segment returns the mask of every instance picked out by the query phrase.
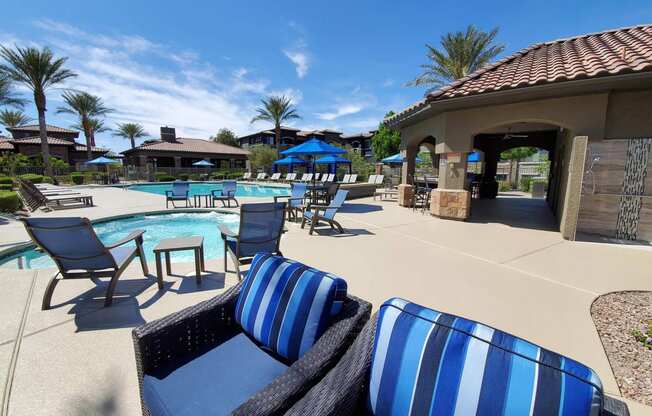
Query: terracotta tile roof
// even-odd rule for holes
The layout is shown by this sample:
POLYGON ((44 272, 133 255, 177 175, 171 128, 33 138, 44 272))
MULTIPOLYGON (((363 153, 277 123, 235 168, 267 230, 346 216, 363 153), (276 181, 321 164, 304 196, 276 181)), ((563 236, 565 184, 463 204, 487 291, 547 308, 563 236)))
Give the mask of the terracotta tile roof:
POLYGON ((374 135, 375 131, 368 131, 370 132, 365 132, 352 134, 344 135, 341 136, 342 139, 347 139, 372 138, 374 135))
POLYGON ((14 147, 9 138, 2 136, 0 136, 0 151, 3 150, 12 150, 15 148, 14 147))
MULTIPOLYGON (((78 133, 78 131, 64 128, 56 126, 46 124, 46 129, 48 132, 65 133, 78 133)), ((27 125, 11 128, 7 130, 23 131, 39 132, 39 127, 38 123, 33 125, 27 125)))
POLYGON ((240 155, 245 156, 250 155, 248 151, 239 148, 201 139, 181 138, 177 138, 175 142, 169 142, 157 140, 142 144, 134 149, 130 149, 121 153, 129 153, 139 151, 166 151, 175 152, 198 153, 219 154, 240 155))
MULTIPOLYGON (((86 152, 87 148, 88 147, 84 144, 76 144, 74 150, 77 151, 86 152)), ((107 149, 95 146, 92 146, 91 149, 92 152, 109 152, 109 149, 107 149)))
POLYGON ((632 27, 617 29, 533 45, 483 68, 432 93, 385 121, 395 121, 433 102, 491 92, 576 80, 648 71, 652 71, 652 25, 641 25, 632 27))
MULTIPOLYGON (((15 144, 41 144, 41 140, 40 137, 25 137, 27 138, 15 139, 10 140, 15 144)), ((62 139, 58 138, 48 137, 47 140, 49 145, 55 145, 74 146, 76 143, 70 140, 62 139)))

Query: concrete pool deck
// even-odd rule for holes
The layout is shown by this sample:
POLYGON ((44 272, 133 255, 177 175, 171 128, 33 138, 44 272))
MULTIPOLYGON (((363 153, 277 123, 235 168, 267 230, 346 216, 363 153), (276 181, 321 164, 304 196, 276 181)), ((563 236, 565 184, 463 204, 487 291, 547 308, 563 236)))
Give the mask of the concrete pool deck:
MULTIPOLYGON (((619 290, 652 290, 652 252, 650 248, 564 241, 558 233, 550 230, 555 223, 539 201, 525 200, 516 195, 479 207, 471 222, 446 221, 396 206, 395 202, 361 199, 349 201, 338 217, 348 233, 340 235, 325 231, 313 237, 292 222, 281 243, 284 255, 345 277, 351 293, 369 300, 377 307, 386 299, 397 295, 433 308, 474 319, 515 334, 587 364, 598 373, 608 394, 619 397, 619 391, 590 315, 590 305, 598 295, 619 290), (510 214, 497 220, 495 208, 510 214), (538 221, 525 221, 535 212, 538 221)), ((201 287, 181 275, 193 275, 193 264, 176 264, 163 292, 157 290, 153 278, 144 278, 137 265, 132 265, 118 284, 114 307, 102 308, 103 288, 87 280, 61 282, 54 294, 52 311, 40 311, 40 301, 51 270, 0 270, 0 290, 4 296, 0 308, 0 375, 9 374, 8 415, 24 415, 88 413, 131 415, 140 414, 136 375, 130 331, 133 327, 209 298, 237 282, 234 273, 224 274, 221 260, 208 260, 209 273, 201 287)), ((56 211, 41 215, 102 217, 164 209, 163 196, 111 188, 86 189, 94 195, 96 207, 56 211)), ((11 222, 0 225, 2 247, 28 240, 22 224, 11 222)), ((631 414, 650 414, 652 408, 629 401, 631 414)))

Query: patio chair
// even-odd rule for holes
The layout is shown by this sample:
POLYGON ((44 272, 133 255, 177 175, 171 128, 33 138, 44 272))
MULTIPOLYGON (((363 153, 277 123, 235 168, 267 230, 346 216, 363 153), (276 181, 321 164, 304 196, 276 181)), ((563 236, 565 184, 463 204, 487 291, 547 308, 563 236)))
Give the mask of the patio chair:
POLYGON ((298 219, 298 214, 303 212, 307 204, 307 183, 294 183, 291 188, 291 195, 274 196, 274 202, 277 203, 283 199, 287 199, 286 211, 288 220, 293 219, 298 219))
POLYGON ((279 181, 281 177, 281 173, 277 172, 278 173, 273 173, 269 179, 271 181, 279 181))
POLYGON ((82 206, 93 206, 93 197, 90 195, 82 194, 73 190, 57 190, 43 191, 37 188, 32 182, 24 180, 18 179, 19 185, 19 196, 30 210, 34 211, 42 206, 49 209, 70 208, 82 206))
POLYGON ((314 177, 315 181, 319 181, 320 179, 320 175, 322 174, 318 173, 314 173, 314 177))
POLYGON ((211 192, 213 204, 217 201, 221 202, 223 207, 231 207, 231 201, 235 201, 235 206, 238 207, 239 203, 235 196, 237 189, 237 181, 223 181, 221 189, 212 190, 211 192))
POLYGON ((384 175, 380 174, 381 175, 376 175, 375 180, 375 184, 379 185, 383 185, 384 181, 384 175))
POLYGON ((238 278, 242 279, 240 266, 250 264, 256 253, 264 252, 282 255, 280 248, 280 242, 284 227, 286 202, 258 203, 243 204, 240 210, 239 230, 236 234, 223 224, 219 224, 219 229, 224 246, 224 272, 228 273, 227 262, 227 253, 234 264, 238 278))
POLYGON ((349 174, 345 174, 341 182, 345 184, 349 182, 349 179, 351 175, 349 174))
POLYGON ((330 175, 328 174, 324 174, 321 176, 321 180, 322 184, 326 184, 324 183, 328 182, 328 179, 330 175))
POLYGON ((174 209, 176 208, 175 201, 185 201, 185 207, 190 207, 189 190, 189 182, 176 181, 172 183, 172 190, 165 190, 166 200, 166 208, 168 208, 171 201, 174 209))
POLYGON ((250 180, 251 178, 251 172, 245 172, 243 175, 242 180, 250 180))
MULTIPOLYGON (((42 302, 42 310, 50 309, 52 294, 60 279, 70 279, 111 277, 106 293, 104 306, 110 306, 112 302, 115 288, 118 280, 126 268, 135 257, 139 257, 144 276, 149 274, 143 249, 143 230, 134 231, 124 238, 110 245, 106 245, 99 240, 88 218, 70 217, 59 218, 21 218, 31 239, 52 258, 58 269, 58 273, 50 280, 44 294, 42 302), (124 246, 131 242, 135 242, 134 246, 124 246)), ((158 280, 159 290, 163 287, 162 280, 158 280)))
POLYGON ((256 181, 263 181, 267 178, 267 174, 263 172, 262 172, 258 174, 256 178, 256 181))
POLYGON ((355 183, 357 180, 357 176, 359 175, 355 174, 351 174, 349 178, 349 182, 347 183, 355 183))
POLYGON ((335 196, 339 190, 340 184, 335 182, 331 182, 326 184, 326 188, 322 190, 317 191, 316 198, 317 204, 322 203, 320 204, 328 205, 335 196))
POLYGON ((296 178, 297 173, 287 173, 286 176, 285 181, 288 182, 294 181, 296 178))
POLYGON ((312 205, 304 211, 301 227, 303 229, 306 223, 310 221, 310 227, 309 234, 312 235, 315 228, 319 222, 325 222, 329 224, 332 229, 336 228, 341 233, 345 232, 342 227, 334 218, 339 209, 341 208, 347 196, 349 191, 340 189, 337 192, 329 205, 312 205))
POLYGON ((418 182, 415 184, 414 191, 413 203, 412 205, 413 211, 417 209, 417 205, 421 208, 421 212, 424 213, 430 206, 430 201, 431 193, 432 189, 425 183, 418 182))
POLYGON ((336 366, 314 387, 285 414, 295 416, 445 414, 468 415, 560 415, 587 416, 628 415, 627 406, 618 400, 605 396, 598 376, 585 365, 507 333, 467 319, 429 309, 402 299, 394 298, 385 302, 367 324, 351 347, 336 366))
POLYGON ((328 177, 327 182, 336 182, 336 175, 334 174, 329 174, 328 177))
POLYGON ((370 184, 376 184, 376 179, 377 175, 369 175, 367 183, 370 184))
POLYGON ((305 178, 305 182, 309 182, 312 181, 313 177, 313 174, 311 173, 307 173, 305 178))
POLYGON ((244 280, 216 297, 136 328, 132 331, 139 388, 143 415, 281 415, 323 377, 343 355, 369 319, 371 304, 348 294, 345 281, 333 275, 315 270, 297 262, 268 254, 260 254, 253 261, 251 271, 244 280))

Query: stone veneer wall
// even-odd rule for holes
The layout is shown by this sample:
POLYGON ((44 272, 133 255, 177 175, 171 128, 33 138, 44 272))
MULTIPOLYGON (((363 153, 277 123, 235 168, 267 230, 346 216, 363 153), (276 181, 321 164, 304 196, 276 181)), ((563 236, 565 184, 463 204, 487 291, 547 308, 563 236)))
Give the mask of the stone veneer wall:
POLYGON ((468 218, 470 214, 471 200, 471 193, 465 190, 458 190, 436 189, 431 194, 431 214, 440 217, 440 218, 464 220, 468 218))

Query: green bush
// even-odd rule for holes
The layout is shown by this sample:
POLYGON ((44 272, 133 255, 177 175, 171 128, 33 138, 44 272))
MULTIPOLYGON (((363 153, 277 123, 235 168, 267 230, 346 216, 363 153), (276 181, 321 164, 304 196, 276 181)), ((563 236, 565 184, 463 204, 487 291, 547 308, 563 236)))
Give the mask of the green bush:
POLYGON ((24 174, 19 176, 20 179, 27 181, 29 181, 35 184, 42 183, 44 178, 42 175, 32 174, 24 174))
POLYGON ((510 186, 509 182, 504 181, 500 181, 499 184, 499 192, 504 192, 511 191, 512 189, 511 184, 510 186))
POLYGON ((76 172, 74 174, 73 172, 70 176, 72 183, 77 184, 75 185, 80 185, 84 183, 84 175, 80 173, 76 172))
POLYGON ((531 190, 532 177, 522 177, 521 179, 520 177, 519 189, 523 192, 530 192, 531 190))
POLYGON ((198 174, 191 174, 190 176, 189 174, 189 179, 193 181, 199 181, 200 179, 200 175, 198 174))
POLYGON ((0 211, 7 212, 14 212, 21 208, 21 203, 17 193, 16 192, 3 190, 4 191, 0 191, 0 211))
POLYGON ((183 181, 187 181, 188 180, 190 175, 187 173, 181 173, 177 175, 177 178, 183 181))
POLYGON ((176 178, 173 176, 168 174, 162 173, 157 173, 155 176, 157 181, 160 182, 170 182, 175 180, 176 178))
POLYGON ((226 175, 226 178, 229 179, 238 179, 242 178, 242 177, 244 173, 242 172, 234 172, 226 175))
POLYGON ((0 184, 5 185, 12 185, 13 183, 13 178, 6 176, 0 176, 0 184))
POLYGON ((0 184, 0 191, 11 191, 13 189, 13 185, 11 184, 0 184))
POLYGON ((53 178, 48 176, 44 176, 43 179, 43 183, 46 183, 53 184, 54 182, 53 178))

